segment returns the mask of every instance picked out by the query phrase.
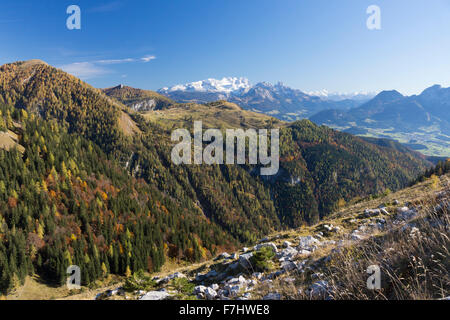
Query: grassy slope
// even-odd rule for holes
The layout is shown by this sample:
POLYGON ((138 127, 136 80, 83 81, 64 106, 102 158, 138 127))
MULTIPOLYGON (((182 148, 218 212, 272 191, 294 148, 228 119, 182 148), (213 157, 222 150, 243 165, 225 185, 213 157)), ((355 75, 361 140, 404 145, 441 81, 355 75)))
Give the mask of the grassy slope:
POLYGON ((25 151, 24 150, 23 146, 21 146, 18 142, 18 138, 17 134, 9 130, 6 132, 0 132, 0 149, 10 150, 14 148, 16 148, 21 152, 25 151))
POLYGON ((210 128, 258 128, 270 126, 280 127, 286 125, 286 123, 275 118, 262 114, 244 110, 235 104, 223 101, 219 101, 203 105, 191 103, 189 104, 179 104, 164 110, 144 112, 144 117, 152 122, 156 122, 167 128, 171 128, 175 126, 180 127, 190 127, 194 121, 203 121, 203 126, 210 128))

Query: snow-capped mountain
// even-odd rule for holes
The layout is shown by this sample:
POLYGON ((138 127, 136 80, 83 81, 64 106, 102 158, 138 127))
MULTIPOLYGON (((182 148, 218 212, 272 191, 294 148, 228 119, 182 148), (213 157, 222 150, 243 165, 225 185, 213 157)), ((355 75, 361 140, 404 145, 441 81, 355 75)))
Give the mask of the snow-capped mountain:
POLYGON ((158 92, 178 102, 186 103, 190 102, 201 103, 206 103, 219 100, 227 100, 237 104, 246 109, 272 115, 284 120, 294 120, 308 117, 320 111, 327 109, 334 109, 347 110, 357 106, 370 99, 330 99, 323 91, 321 95, 314 95, 306 93, 300 90, 291 88, 280 82, 273 84, 266 82, 260 82, 252 86, 247 78, 226 77, 220 80, 214 79, 209 79, 160 89, 158 92))
POLYGON ((180 91, 187 92, 198 92, 221 93, 227 94, 241 92, 251 87, 250 83, 248 79, 243 77, 225 77, 219 80, 212 78, 195 82, 163 88, 159 90, 162 93, 168 93, 180 91))
POLYGON ((350 100, 363 101, 367 101, 373 98, 377 95, 377 92, 368 92, 364 91, 358 92, 343 93, 339 92, 329 92, 328 90, 324 89, 323 90, 306 92, 309 95, 316 96, 329 100, 336 101, 340 101, 349 99, 350 100))

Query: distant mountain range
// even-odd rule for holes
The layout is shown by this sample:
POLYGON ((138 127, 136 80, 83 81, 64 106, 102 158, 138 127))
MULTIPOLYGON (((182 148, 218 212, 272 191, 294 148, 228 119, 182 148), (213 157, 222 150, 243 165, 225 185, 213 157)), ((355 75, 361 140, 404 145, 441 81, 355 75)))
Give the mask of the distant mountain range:
POLYGON ((450 115, 448 111, 450 107, 450 88, 443 88, 439 85, 434 85, 418 95, 404 96, 396 90, 381 92, 371 100, 356 108, 349 110, 344 110, 336 108, 322 111, 309 118, 317 124, 322 124, 354 134, 395 139, 407 145, 428 155, 450 156, 450 115))
POLYGON ((423 91, 420 95, 404 96, 396 90, 384 91, 377 94, 369 92, 339 93, 331 93, 326 90, 307 92, 291 88, 280 82, 276 84, 261 82, 253 85, 245 78, 224 78, 220 80, 211 79, 160 89, 160 94, 180 103, 207 103, 219 100, 225 100, 237 104, 247 110, 267 114, 286 121, 293 121, 307 118, 320 125, 324 124, 335 129, 362 136, 394 139, 408 146, 429 156, 445 157, 450 156, 450 118, 447 111, 450 105, 450 88, 443 88, 439 85, 435 85, 423 91))
POLYGON ((350 99, 348 100, 363 101, 367 101, 373 98, 377 93, 375 92, 353 92, 349 93, 331 92, 327 91, 329 90, 323 89, 325 90, 305 92, 309 95, 316 96, 329 100, 336 101, 340 101, 350 99))
POLYGON ((192 102, 197 103, 207 103, 222 100, 228 100, 232 97, 241 95, 250 90, 251 86, 248 79, 244 78, 230 77, 226 77, 220 80, 214 79, 210 79, 167 87, 158 90, 159 93, 168 97, 179 103, 188 103, 192 102))
POLYGON ((311 94, 286 86, 280 82, 274 85, 267 82, 261 82, 253 85, 245 78, 223 78, 222 80, 210 79, 171 87, 161 88, 158 92, 178 102, 183 103, 193 102, 198 103, 207 103, 219 100, 226 100, 238 104, 245 109, 257 112, 269 114, 283 120, 291 121, 306 118, 314 114, 323 110, 334 108, 341 110, 348 110, 358 106, 372 98, 375 94, 365 93, 344 94, 334 93, 329 93, 325 90, 311 94))

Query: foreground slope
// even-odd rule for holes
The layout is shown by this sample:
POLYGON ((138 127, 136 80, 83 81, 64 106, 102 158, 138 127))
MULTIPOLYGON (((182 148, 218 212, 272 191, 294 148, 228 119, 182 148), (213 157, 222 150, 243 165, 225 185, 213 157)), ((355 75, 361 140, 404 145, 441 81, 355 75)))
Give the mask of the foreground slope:
POLYGON ((169 269, 149 277, 139 273, 122 282, 117 278, 118 283, 106 289, 99 288, 79 294, 70 295, 68 291, 61 292, 58 297, 66 299, 134 299, 151 300, 174 299, 241 300, 258 299, 363 299, 440 299, 450 296, 450 258, 448 233, 449 229, 450 175, 434 176, 410 187, 391 194, 351 204, 334 213, 319 224, 274 234, 264 238, 250 246, 233 253, 222 252, 213 260, 187 267, 169 269), (379 265, 382 275, 381 290, 371 290, 367 288, 367 268, 371 265, 379 265))

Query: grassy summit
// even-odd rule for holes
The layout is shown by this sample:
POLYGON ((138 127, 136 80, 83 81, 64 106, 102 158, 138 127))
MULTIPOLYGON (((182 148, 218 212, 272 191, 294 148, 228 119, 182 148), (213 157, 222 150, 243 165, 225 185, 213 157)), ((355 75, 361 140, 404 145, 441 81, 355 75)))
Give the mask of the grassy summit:
POLYGON ((183 127, 188 128, 192 125, 194 121, 202 121, 204 127, 221 129, 224 128, 257 128, 280 127, 286 125, 286 123, 277 119, 266 115, 245 110, 235 104, 223 101, 209 103, 204 105, 191 103, 187 104, 178 104, 163 110, 145 112, 143 115, 147 119, 168 128, 177 127, 183 127))

